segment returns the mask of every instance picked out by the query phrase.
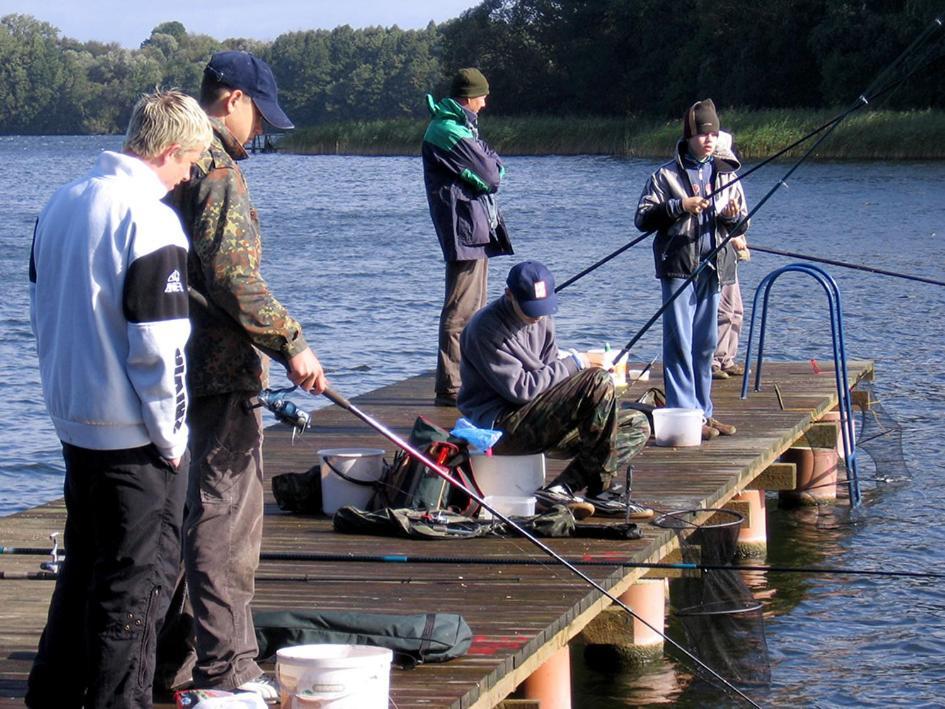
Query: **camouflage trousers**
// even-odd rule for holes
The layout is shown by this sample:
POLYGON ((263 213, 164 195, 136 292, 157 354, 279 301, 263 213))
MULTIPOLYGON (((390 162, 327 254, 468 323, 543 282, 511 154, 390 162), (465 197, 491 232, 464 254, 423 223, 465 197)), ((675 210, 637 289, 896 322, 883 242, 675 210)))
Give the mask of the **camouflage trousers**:
POLYGON ((592 495, 610 487, 615 477, 626 468, 630 459, 643 448, 650 434, 649 422, 641 411, 621 410, 611 376, 603 369, 592 368, 581 371, 541 394, 525 405, 500 417, 493 426, 504 434, 494 449, 495 453, 505 455, 528 454, 543 452, 553 458, 574 458, 552 484, 566 484, 575 491, 587 488, 587 494, 592 495))

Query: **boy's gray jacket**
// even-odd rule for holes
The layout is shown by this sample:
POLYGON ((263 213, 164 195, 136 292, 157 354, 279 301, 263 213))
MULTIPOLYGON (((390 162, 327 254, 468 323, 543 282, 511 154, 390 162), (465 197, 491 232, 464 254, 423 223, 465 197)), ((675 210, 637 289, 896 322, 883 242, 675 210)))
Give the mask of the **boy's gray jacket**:
MULTIPOLYGON (((692 185, 682 160, 687 148, 686 141, 678 141, 675 158, 662 166, 650 176, 643 190, 635 216, 635 226, 643 232, 657 231, 653 246, 657 278, 688 278, 699 265, 699 218, 682 210, 682 199, 693 195, 692 185)), ((716 167, 713 183, 714 205, 718 211, 714 213, 716 245, 729 236, 737 225, 736 237, 748 230, 746 199, 740 181, 725 189, 735 178, 735 172, 741 165, 732 152, 717 150, 714 155, 716 167), (741 208, 735 217, 724 218, 720 212, 731 198, 740 199, 741 208)), ((734 283, 736 275, 736 254, 730 242, 715 256, 714 263, 721 284, 734 283)))
POLYGON ((428 94, 427 101, 432 118, 423 138, 422 155, 425 185, 431 217, 446 261, 474 260, 499 255, 503 252, 497 245, 494 235, 501 219, 495 204, 494 194, 498 191, 504 169, 498 155, 487 143, 479 138, 475 115, 466 111, 455 99, 447 98, 436 104, 428 94))
POLYGON ((498 417, 531 401, 537 396, 577 372, 579 367, 570 356, 559 360, 553 317, 544 317, 529 325, 517 317, 507 296, 503 295, 475 314, 461 334, 461 387, 458 397, 458 409, 477 426, 490 429, 498 417))

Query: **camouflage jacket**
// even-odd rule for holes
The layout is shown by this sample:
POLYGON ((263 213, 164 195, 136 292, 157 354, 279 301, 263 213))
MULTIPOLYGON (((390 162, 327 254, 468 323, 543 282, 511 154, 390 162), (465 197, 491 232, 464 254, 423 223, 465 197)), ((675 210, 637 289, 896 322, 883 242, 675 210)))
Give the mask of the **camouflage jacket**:
POLYGON ((236 162, 247 157, 247 153, 220 120, 211 118, 215 137, 208 150, 194 166, 190 180, 178 186, 172 194, 171 202, 179 214, 190 241, 189 284, 242 326, 249 338, 238 331, 233 322, 224 322, 196 306, 191 309, 192 334, 188 346, 188 381, 192 396, 205 396, 240 391, 255 392, 267 385, 268 374, 265 362, 253 344, 293 357, 307 348, 300 325, 271 293, 260 272, 261 243, 257 213, 252 205, 246 182, 236 162))

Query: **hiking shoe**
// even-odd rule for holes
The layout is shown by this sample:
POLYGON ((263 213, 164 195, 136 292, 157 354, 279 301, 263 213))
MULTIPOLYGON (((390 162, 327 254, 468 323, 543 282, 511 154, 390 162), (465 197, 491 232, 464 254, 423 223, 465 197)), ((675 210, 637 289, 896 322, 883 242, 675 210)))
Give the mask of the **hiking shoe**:
POLYGON ((740 376, 744 375, 745 369, 743 365, 737 363, 733 363, 732 365, 723 368, 722 371, 731 377, 740 376))
POLYGON ((726 371, 718 367, 713 366, 711 373, 712 379, 719 380, 724 380, 730 378, 730 374, 726 371))
POLYGON ((574 494, 566 484, 556 484, 535 491, 536 504, 543 512, 557 505, 563 505, 571 511, 576 520, 581 520, 591 516, 595 513, 595 505, 574 494))
POLYGON ((701 431, 701 437, 703 441, 712 440, 720 435, 720 431, 717 429, 705 423, 703 423, 701 431))
POLYGON ((737 429, 734 425, 726 424, 719 421, 713 418, 708 418, 706 424, 718 431, 720 435, 730 436, 735 434, 737 429))
POLYGON ((621 515, 630 520, 644 520, 652 518, 655 514, 652 509, 628 500, 622 489, 618 487, 613 487, 586 498, 594 505, 597 514, 608 515, 621 515))
POLYGON ((253 693, 257 695, 267 704, 277 704, 280 700, 280 695, 278 683, 272 675, 264 674, 253 680, 243 683, 236 688, 236 693, 253 693))
POLYGON ((451 407, 455 408, 457 405, 457 396, 448 394, 437 394, 434 400, 434 405, 440 407, 451 407))

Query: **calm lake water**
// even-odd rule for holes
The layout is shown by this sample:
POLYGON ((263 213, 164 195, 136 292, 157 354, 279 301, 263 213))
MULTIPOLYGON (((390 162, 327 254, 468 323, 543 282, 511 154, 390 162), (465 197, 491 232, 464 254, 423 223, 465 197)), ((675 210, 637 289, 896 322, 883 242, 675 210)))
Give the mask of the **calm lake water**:
MULTIPOLYGON (((432 369, 442 280, 439 251, 429 222, 418 159, 257 155, 244 164, 264 228, 264 273, 279 298, 298 316, 337 389, 350 397, 432 369)), ((769 503, 769 563, 938 571, 945 560, 945 532, 941 521, 945 490, 942 428, 945 394, 945 289, 828 266, 843 292, 848 357, 876 360, 878 397, 902 424, 909 475, 904 482, 886 485, 866 484, 864 513, 853 520, 841 510, 786 512, 769 503)), ((755 574, 749 583, 765 605, 771 685, 746 689, 761 704, 784 706, 945 706, 945 594, 941 581, 828 576, 755 574)), ((0 362, 4 399, 0 412, 0 514, 10 514, 61 495, 62 465, 57 440, 44 410, 28 318, 27 266, 33 219, 57 186, 86 172, 101 149, 118 149, 119 137, 0 137, 0 201, 4 218, 0 228, 0 362)), ((755 217, 749 240, 761 245, 943 279, 945 258, 945 164, 842 164, 805 164, 755 217)), ((500 198, 519 257, 541 259, 563 280, 637 236, 631 216, 653 161, 592 157, 508 158, 509 173, 500 198)), ((567 347, 622 346, 660 305, 647 241, 563 291, 558 336, 567 347)), ((634 675, 591 672, 575 661, 576 707, 619 707, 669 702, 690 706, 735 705, 718 690, 685 690, 690 672, 669 659, 634 675)), ((824 294, 812 281, 792 274, 778 281, 766 352, 773 358, 831 360, 831 349, 824 294)), ((747 302, 762 276, 791 260, 759 253, 739 270, 747 302)), ((770 166, 745 181, 749 202, 757 201, 784 172, 786 166, 770 166)), ((659 352, 658 327, 637 345, 634 358, 648 360, 659 352)), ((490 292, 498 296, 511 259, 493 260, 490 292)))

